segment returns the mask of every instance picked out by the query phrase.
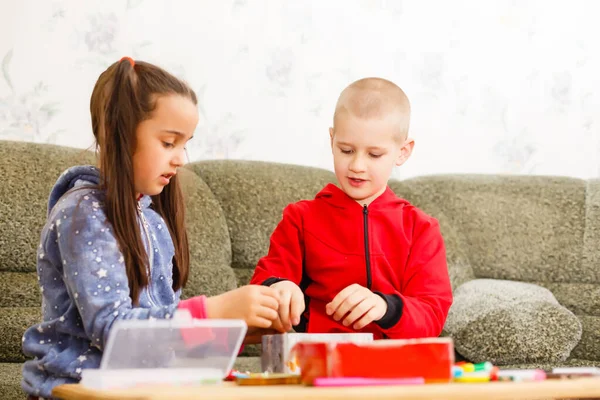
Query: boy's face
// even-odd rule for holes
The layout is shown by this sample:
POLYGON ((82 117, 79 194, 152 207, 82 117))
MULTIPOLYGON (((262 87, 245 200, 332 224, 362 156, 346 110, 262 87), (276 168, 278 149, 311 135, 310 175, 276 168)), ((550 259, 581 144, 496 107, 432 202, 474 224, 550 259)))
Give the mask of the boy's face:
POLYGON ((336 117, 335 128, 330 128, 330 132, 335 174, 342 190, 361 205, 368 205, 385 191, 386 187, 394 166, 400 166, 407 160, 412 151, 414 141, 409 139, 398 140, 397 125, 388 118, 376 119, 366 119, 358 118, 348 114, 336 117))

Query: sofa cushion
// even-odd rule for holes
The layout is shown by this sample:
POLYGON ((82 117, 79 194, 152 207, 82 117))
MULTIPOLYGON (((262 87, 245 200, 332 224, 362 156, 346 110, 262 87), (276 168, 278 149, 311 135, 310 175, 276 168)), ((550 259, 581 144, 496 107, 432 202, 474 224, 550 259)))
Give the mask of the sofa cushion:
POLYGON ((27 359, 22 352, 22 338, 26 329, 35 324, 41 321, 41 307, 10 307, 8 308, 0 308, 0 339, 0 362, 23 362, 27 359))
POLYGON ((250 345, 245 345, 239 357, 260 357, 262 352, 262 345, 260 344, 252 344, 250 345))
POLYGON ((22 400, 26 398, 25 392, 21 388, 20 384, 22 375, 22 363, 0 363, 0 392, 2 400, 22 400))
POLYGON ((254 357, 238 357, 235 362, 233 368, 241 372, 248 372, 255 373, 262 372, 261 367, 261 356, 256 356, 254 357))
POLYGON ((600 367, 600 361, 589 360, 583 359, 571 358, 563 362, 557 363, 541 363, 519 364, 514 364, 502 366, 503 369, 535 369, 552 370, 553 368, 566 367, 600 367))
POLYGON ((254 272, 254 268, 235 268, 234 270, 237 280, 238 286, 241 286, 248 285, 254 272))
POLYGON ((457 352, 473 362, 489 361, 498 365, 530 363, 553 363, 565 361, 581 339, 582 325, 578 318, 566 308, 561 306, 550 291, 537 285, 519 282, 487 279, 477 279, 461 285, 454 293, 454 302, 450 310, 444 332, 453 337, 457 352))
POLYGON ((581 340, 573 350, 571 355, 576 358, 585 358, 594 360, 600 363, 600 317, 595 316, 579 315, 578 317, 581 321, 583 330, 581 340))

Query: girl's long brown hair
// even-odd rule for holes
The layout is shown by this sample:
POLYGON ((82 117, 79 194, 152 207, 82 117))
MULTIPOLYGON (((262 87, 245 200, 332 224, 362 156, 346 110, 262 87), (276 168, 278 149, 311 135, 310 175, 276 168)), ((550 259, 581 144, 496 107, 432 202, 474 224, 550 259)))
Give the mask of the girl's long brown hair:
MULTIPOLYGON (((173 94, 185 96, 197 105, 197 99, 194 92, 187 84, 160 68, 151 64, 139 61, 133 62, 124 59, 115 63, 100 75, 92 93, 90 107, 93 132, 96 140, 96 149, 99 154, 101 177, 100 189, 106 193, 105 206, 106 216, 110 224, 124 258, 131 296, 134 305, 138 304, 140 291, 148 285, 149 278, 146 270, 149 260, 144 247, 138 221, 133 165, 133 157, 136 147, 136 130, 140 122, 150 118, 156 105, 156 99, 161 96, 173 94)), ((154 210, 163 217, 173 240, 175 252, 173 263, 173 289, 177 290, 185 286, 189 272, 189 250, 184 218, 184 201, 176 174, 161 193, 152 197, 154 210)))

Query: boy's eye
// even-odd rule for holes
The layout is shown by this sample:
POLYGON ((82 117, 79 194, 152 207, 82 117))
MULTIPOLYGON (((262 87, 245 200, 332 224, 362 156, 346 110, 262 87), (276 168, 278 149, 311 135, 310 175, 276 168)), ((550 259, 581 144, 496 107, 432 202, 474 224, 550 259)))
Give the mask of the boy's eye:
POLYGON ((164 147, 166 148, 170 148, 174 147, 174 143, 164 142, 163 143, 164 147))
POLYGON ((381 154, 372 154, 371 152, 370 156, 373 158, 379 158, 383 155, 381 154))
POLYGON ((344 154, 351 154, 352 152, 352 150, 350 150, 340 149, 340 151, 344 154))

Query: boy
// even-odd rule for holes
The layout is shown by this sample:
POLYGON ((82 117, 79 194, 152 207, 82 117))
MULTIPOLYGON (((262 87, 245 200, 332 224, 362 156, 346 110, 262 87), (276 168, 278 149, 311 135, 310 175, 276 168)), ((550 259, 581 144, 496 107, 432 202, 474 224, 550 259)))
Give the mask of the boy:
POLYGON ((286 207, 281 221, 271 236, 269 253, 258 262, 251 283, 272 286, 280 294, 279 319, 273 327, 286 332, 294 325, 296 331, 314 333, 355 332, 372 332, 375 339, 433 337, 441 334, 452 300, 452 296, 446 261, 445 248, 437 220, 396 196, 387 186, 393 167, 402 165, 411 154, 415 142, 407 137, 410 115, 410 103, 404 92, 392 82, 378 78, 365 78, 351 84, 341 93, 336 106, 333 126, 330 131, 335 173, 339 186, 328 184, 313 200, 297 202, 286 207))

